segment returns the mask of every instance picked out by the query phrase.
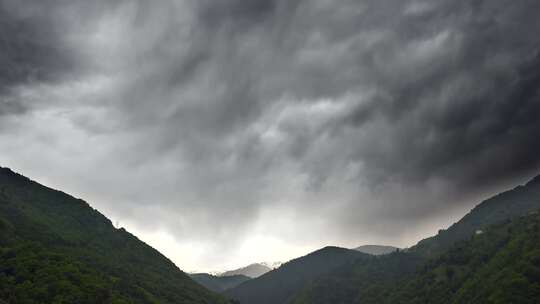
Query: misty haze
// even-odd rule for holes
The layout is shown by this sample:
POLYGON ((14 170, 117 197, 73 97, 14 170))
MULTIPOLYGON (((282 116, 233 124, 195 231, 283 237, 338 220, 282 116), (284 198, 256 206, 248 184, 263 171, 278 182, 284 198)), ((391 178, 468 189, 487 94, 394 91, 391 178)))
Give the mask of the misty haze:
POLYGON ((0 304, 66 303, 347 304, 384 303, 540 303, 540 2, 536 0, 340 0, 158 0, 0 0, 0 304))

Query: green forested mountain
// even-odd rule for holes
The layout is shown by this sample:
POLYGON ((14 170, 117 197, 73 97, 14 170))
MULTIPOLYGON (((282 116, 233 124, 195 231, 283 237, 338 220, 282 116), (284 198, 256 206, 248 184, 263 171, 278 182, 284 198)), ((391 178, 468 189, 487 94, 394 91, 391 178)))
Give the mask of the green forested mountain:
POLYGON ((306 285, 295 297, 293 303, 443 303, 540 303, 537 291, 538 283, 536 253, 538 241, 538 215, 531 215, 523 219, 518 217, 536 212, 540 207, 540 176, 527 184, 498 195, 481 203, 457 223, 433 237, 422 241, 405 252, 398 252, 368 260, 358 260, 346 267, 342 267, 320 277, 306 285), (496 281, 504 282, 505 287, 497 290, 496 281), (510 302, 509 297, 516 299, 510 302), (496 274, 501 271, 502 276, 496 274))
POLYGON ((47 188, 7 169, 0 167, 0 302, 16 304, 49 303, 227 303, 223 298, 207 290, 193 281, 164 256, 123 229, 116 229, 107 218, 91 207, 85 202, 58 191, 47 188))
POLYGON ((353 250, 335 247, 326 247, 307 255, 290 261, 282 265, 278 268, 259 277, 246 282, 232 289, 225 291, 226 295, 238 300, 243 304, 276 304, 289 302, 292 298, 305 284, 321 275, 329 272, 334 269, 348 264, 358 259, 365 260, 371 259, 373 256, 369 255, 353 250))
POLYGON ((189 276, 194 280, 208 289, 217 292, 221 292, 228 289, 236 287, 242 283, 251 279, 250 277, 243 275, 219 276, 215 276, 210 274, 204 273, 194 273, 189 276))
POLYGON ((415 272, 400 276, 392 276, 391 271, 398 275, 400 270, 393 267, 401 267, 404 258, 414 256, 409 253, 397 253, 383 259, 377 259, 375 263, 367 263, 353 275, 345 279, 344 273, 334 272, 318 279, 314 284, 306 286, 302 292, 297 295, 293 303, 297 304, 332 303, 369 304, 390 303, 411 304, 428 303, 432 304, 491 303, 540 303, 540 215, 536 212, 527 216, 515 218, 488 228, 481 234, 475 235, 468 240, 458 242, 443 254, 422 264, 415 272))
POLYGON ((402 252, 395 252, 390 254, 382 256, 372 256, 368 259, 358 260, 351 264, 342 266, 335 270, 316 278, 307 284, 296 294, 292 300, 286 303, 314 303, 350 304, 354 302, 358 299, 365 299, 373 295, 387 295, 387 289, 401 281, 404 275, 413 273, 424 260, 421 256, 402 252))
POLYGON ((400 284, 392 291, 391 296, 371 303, 497 303, 540 303, 540 216, 537 211, 530 215, 509 220, 504 223, 489 227, 484 233, 477 235, 466 241, 459 242, 439 257, 428 262, 412 277, 400 284))
MULTIPOLYGON (((540 176, 528 183, 484 201, 458 222, 435 236, 424 240, 411 248, 379 256, 365 254, 357 251, 334 247, 327 247, 284 264, 279 268, 225 291, 226 295, 239 300, 243 304, 297 304, 406 303, 540 303, 540 213, 540 176)), ((193 281, 164 256, 123 229, 115 229, 110 221, 83 201, 40 185, 7 169, 0 168, 0 303, 206 303, 211 304, 228 303, 224 298, 209 291, 193 281)), ((212 277, 193 276, 213 290, 223 290, 248 278, 228 278, 216 285, 212 277)))
POLYGON ((428 257, 435 256, 443 252, 458 241, 466 239, 473 235, 476 231, 493 224, 499 223, 508 219, 525 214, 529 212, 540 208, 540 176, 538 176, 526 184, 499 194, 479 204, 460 220, 456 223, 446 230, 440 230, 436 236, 422 240, 415 246, 410 249, 428 257))

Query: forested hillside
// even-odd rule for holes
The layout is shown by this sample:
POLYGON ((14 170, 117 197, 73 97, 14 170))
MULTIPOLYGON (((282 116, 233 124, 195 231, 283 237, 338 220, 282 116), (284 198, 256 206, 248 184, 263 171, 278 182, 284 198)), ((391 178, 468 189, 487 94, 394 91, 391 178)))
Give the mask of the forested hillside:
POLYGON ((234 299, 238 300, 243 304, 257 303, 258 304, 276 304, 289 302, 296 293, 307 283, 323 274, 327 273, 336 268, 349 264, 358 259, 364 260, 371 259, 371 255, 366 254, 353 250, 335 247, 326 247, 304 256, 285 263, 278 268, 265 274, 260 277, 250 280, 224 293, 234 299))
POLYGON ((393 292, 393 296, 380 303, 522 303, 538 303, 540 299, 540 215, 536 212, 528 216, 522 217, 488 228, 484 233, 474 236, 469 240, 456 244, 446 253, 424 265, 422 269, 393 292))
POLYGON ((344 273, 335 272, 317 280, 315 284, 307 287, 298 295, 293 303, 297 304, 330 303, 356 303, 360 304, 393 303, 411 304, 422 303, 446 304, 475 303, 538 303, 540 299, 540 215, 536 212, 527 216, 516 218, 488 228, 483 233, 472 236, 469 240, 459 242, 444 254, 423 264, 414 272, 402 277, 391 275, 400 273, 401 261, 406 261, 412 254, 393 254, 387 258, 379 259, 374 263, 364 264, 364 268, 358 269, 354 276, 348 276, 349 280, 344 280, 344 273))
POLYGON ((364 300, 369 299, 373 296, 386 296, 389 289, 400 281, 406 275, 412 273, 426 260, 420 256, 408 253, 400 252, 397 252, 382 256, 372 256, 368 259, 362 260, 356 260, 353 264, 346 265, 319 277, 305 285, 303 289, 295 295, 292 301, 286 303, 317 303, 350 304, 360 299, 364 300))
MULTIPOLYGON (((194 275, 212 290, 221 291, 244 304, 293 304, 438 303, 539 303, 540 297, 540 176, 528 183, 484 201, 458 222, 450 227, 408 249, 377 256, 337 247, 327 247, 291 261, 255 279, 245 277, 221 278, 217 281, 210 276, 194 275)), ((6 303, 199 303, 216 304, 228 302, 225 298, 209 291, 193 281, 164 256, 123 229, 116 229, 107 218, 83 201, 40 185, 8 169, 0 168, 0 300, 6 303)))
POLYGON ((525 185, 521 185, 511 190, 499 194, 482 202, 473 209, 459 221, 446 230, 442 230, 435 236, 421 241, 411 249, 425 256, 430 257, 435 256, 443 252, 450 247, 456 242, 467 238, 484 227, 501 222, 514 217, 524 215, 531 211, 536 210, 540 208, 540 176, 537 176, 525 185))
POLYGON ((537 303, 540 299, 536 290, 539 278, 536 274, 535 261, 538 239, 538 218, 537 211, 540 207, 540 177, 537 177, 527 184, 495 196, 481 203, 463 218, 447 230, 441 230, 438 235, 420 242, 415 246, 405 251, 382 256, 366 261, 358 260, 351 266, 341 268, 320 277, 304 287, 302 291, 297 294, 293 303, 478 303, 537 303), (507 297, 514 295, 532 299, 528 302, 517 301, 509 302, 507 297), (503 272, 516 280, 511 280, 508 276, 500 277, 495 272, 502 269, 507 269, 503 272), (505 287, 497 291, 496 285, 497 279, 506 283, 505 287), (512 290, 517 285, 522 287, 512 290))
POLYGON ((227 303, 223 298, 207 290, 193 281, 169 260, 125 230, 114 228, 109 220, 82 200, 76 199, 64 193, 47 188, 9 170, 0 167, 0 299, 9 304, 54 303, 227 303))

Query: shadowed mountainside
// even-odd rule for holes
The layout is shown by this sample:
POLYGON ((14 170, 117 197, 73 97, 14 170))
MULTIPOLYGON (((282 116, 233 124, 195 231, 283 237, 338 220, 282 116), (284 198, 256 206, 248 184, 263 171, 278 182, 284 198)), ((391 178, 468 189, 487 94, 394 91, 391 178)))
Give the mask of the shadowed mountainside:
POLYGON ((368 259, 372 256, 353 250, 335 247, 326 247, 309 254, 303 257, 298 258, 285 263, 278 268, 265 274, 258 278, 246 282, 232 289, 225 291, 226 295, 238 300, 243 304, 249 304, 253 303, 262 304, 270 304, 285 303, 291 299, 306 283, 315 278, 336 268, 352 262, 358 259, 368 259))

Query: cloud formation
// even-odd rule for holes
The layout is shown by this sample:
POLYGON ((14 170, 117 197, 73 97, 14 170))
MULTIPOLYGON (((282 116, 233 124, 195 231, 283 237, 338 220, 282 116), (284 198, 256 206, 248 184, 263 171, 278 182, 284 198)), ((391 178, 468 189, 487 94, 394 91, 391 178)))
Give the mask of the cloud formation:
POLYGON ((0 9, 1 64, 10 68, 0 71, 0 160, 16 170, 82 196, 110 216, 124 222, 184 267, 208 269, 237 265, 248 259, 281 259, 324 244, 353 245, 363 242, 390 242, 404 247, 454 218, 482 196, 537 173, 540 163, 540 39, 539 2, 531 0, 508 4, 504 1, 396 1, 251 1, 162 1, 155 3, 140 1, 28 1, 3 0, 0 9))

